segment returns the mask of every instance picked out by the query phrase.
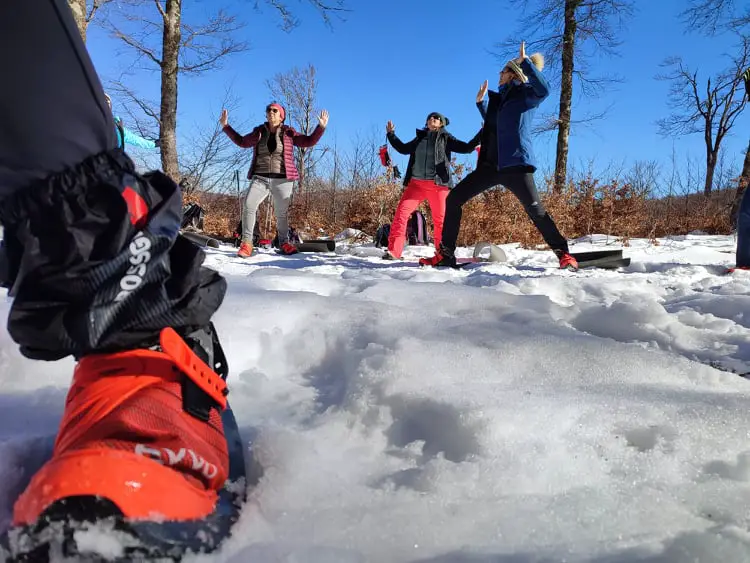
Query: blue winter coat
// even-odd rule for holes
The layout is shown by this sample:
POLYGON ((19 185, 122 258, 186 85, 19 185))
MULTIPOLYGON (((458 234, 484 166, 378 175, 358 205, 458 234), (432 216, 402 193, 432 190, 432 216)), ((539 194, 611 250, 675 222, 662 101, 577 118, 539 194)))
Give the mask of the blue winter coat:
POLYGON ((536 169, 531 137, 533 120, 536 108, 549 94, 549 86, 545 78, 526 57, 520 65, 528 79, 527 83, 511 83, 501 86, 497 92, 488 91, 489 102, 487 98, 477 105, 485 121, 485 126, 496 126, 497 160, 496 165, 498 170, 513 166, 528 166, 536 169))
POLYGON ((154 141, 144 138, 134 133, 122 125, 120 118, 116 116, 115 121, 118 130, 117 134, 118 148, 122 147, 123 143, 141 148, 152 149, 157 147, 154 141))

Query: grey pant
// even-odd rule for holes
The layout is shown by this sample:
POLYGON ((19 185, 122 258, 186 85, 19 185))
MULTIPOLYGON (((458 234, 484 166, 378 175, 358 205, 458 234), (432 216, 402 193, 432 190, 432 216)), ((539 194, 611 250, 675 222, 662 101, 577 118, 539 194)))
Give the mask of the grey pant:
POLYGON ((293 181, 283 178, 269 178, 253 175, 244 203, 242 241, 251 243, 253 239, 253 233, 256 221, 257 209, 270 193, 272 195, 279 239, 279 246, 288 241, 288 234, 289 228, 287 216, 293 188, 293 181))

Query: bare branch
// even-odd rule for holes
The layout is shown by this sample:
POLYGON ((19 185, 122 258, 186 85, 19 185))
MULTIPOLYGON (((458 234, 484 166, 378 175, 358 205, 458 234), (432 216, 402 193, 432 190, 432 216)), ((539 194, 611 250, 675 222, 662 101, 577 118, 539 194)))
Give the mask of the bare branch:
POLYGON ((730 28, 737 30, 750 24, 750 6, 745 7, 745 13, 738 12, 735 0, 691 0, 688 7, 679 15, 688 28, 711 35, 717 34, 730 28))
POLYGON ((158 10, 163 19, 166 19, 167 15, 166 14, 165 8, 161 5, 161 0, 154 0, 158 10))
MULTIPOLYGON (((330 28, 332 27, 331 16, 335 16, 339 19, 343 21, 342 13, 351 11, 344 7, 346 0, 335 0, 331 3, 320 0, 308 0, 309 3, 318 11, 324 22, 330 28)), ((300 25, 300 20, 295 17, 285 1, 281 0, 265 0, 267 4, 277 11, 281 19, 281 29, 288 33, 300 25)), ((256 0, 254 9, 259 10, 259 2, 256 0)))
POLYGON ((229 55, 245 51, 248 47, 247 43, 235 41, 231 38, 233 34, 243 28, 244 24, 240 23, 235 16, 230 16, 221 10, 204 25, 196 27, 183 23, 181 27, 182 33, 180 71, 193 74, 198 74, 205 71, 218 68, 222 59, 229 55))
MULTIPOLYGON (((581 83, 586 82, 584 96, 595 96, 600 92, 599 88, 589 88, 593 84, 601 85, 621 81, 620 77, 613 75, 591 77, 587 62, 591 57, 616 56, 622 43, 617 37, 624 24, 633 14, 633 0, 589 0, 579 2, 576 12, 575 77, 581 83)), ((510 0, 512 5, 522 9, 523 15, 520 20, 518 31, 496 44, 494 54, 503 63, 509 59, 517 57, 518 46, 523 38, 527 44, 527 52, 540 51, 545 55, 550 82, 555 85, 560 85, 561 58, 563 43, 563 22, 565 0, 510 0)))
POLYGON ((86 16, 85 20, 87 24, 90 24, 99 8, 108 3, 112 0, 94 0, 91 8, 86 16))
MULTIPOLYGON (((196 133, 188 137, 189 152, 181 154, 180 163, 180 168, 183 178, 188 178, 188 185, 195 189, 199 189, 204 192, 226 192, 235 190, 231 183, 231 177, 234 172, 247 163, 247 152, 232 143, 219 125, 216 118, 222 108, 227 108, 232 114, 239 106, 239 101, 229 87, 225 92, 221 102, 210 115, 213 123, 213 127, 206 127, 206 123, 196 123, 194 129, 196 133)), ((239 129, 244 129, 245 123, 234 123, 239 129)))
POLYGON ((115 35, 118 38, 141 54, 145 56, 155 64, 161 67, 161 60, 155 55, 153 51, 141 43, 138 42, 131 37, 123 33, 118 30, 115 35))
POLYGON ((133 89, 129 87, 120 79, 111 82, 109 89, 111 92, 115 93, 114 98, 123 97, 128 101, 123 104, 125 110, 132 122, 136 124, 135 128, 141 136, 150 137, 158 137, 158 132, 160 125, 159 103, 147 100, 137 94, 133 89), (142 117, 137 114, 132 110, 131 105, 135 105, 140 111, 144 115, 149 119, 150 125, 144 124, 142 117))
MULTIPOLYGON (((559 117, 555 114, 546 114, 541 117, 541 122, 536 124, 532 131, 534 135, 538 135, 558 130, 560 123, 559 117)), ((576 128, 579 126, 590 126, 595 123, 602 120, 606 117, 613 107, 614 102, 604 109, 595 113, 590 113, 580 118, 570 121, 571 128, 576 128)))

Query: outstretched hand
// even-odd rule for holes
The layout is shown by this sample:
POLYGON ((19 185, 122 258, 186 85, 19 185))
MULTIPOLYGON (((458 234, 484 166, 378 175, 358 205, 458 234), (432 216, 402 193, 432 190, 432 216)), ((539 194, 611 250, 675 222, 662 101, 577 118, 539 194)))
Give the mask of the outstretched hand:
POLYGON ((219 122, 222 127, 226 127, 228 124, 228 111, 225 109, 223 109, 220 117, 219 122))
POLYGON ((481 86, 477 94, 476 101, 477 103, 481 103, 485 96, 487 92, 488 86, 488 82, 486 79, 481 86))
POLYGON ((391 120, 389 120, 386 125, 386 129, 387 133, 393 133, 395 130, 395 126, 391 120))
POLYGON ((328 111, 324 109, 324 111, 323 109, 318 117, 321 127, 325 128, 327 125, 329 120, 329 116, 328 111))

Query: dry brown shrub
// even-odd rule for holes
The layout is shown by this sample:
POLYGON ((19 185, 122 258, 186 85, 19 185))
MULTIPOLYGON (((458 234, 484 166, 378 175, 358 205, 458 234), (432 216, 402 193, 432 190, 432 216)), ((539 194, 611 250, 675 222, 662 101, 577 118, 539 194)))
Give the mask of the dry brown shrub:
MULTIPOLYGON (((634 238, 646 238, 655 243, 657 238, 700 231, 710 234, 726 234, 731 232, 729 209, 734 197, 734 190, 715 191, 709 198, 701 194, 651 199, 628 184, 616 181, 604 182, 591 176, 571 182, 559 193, 553 193, 549 179, 537 180, 542 202, 565 237, 571 239, 593 234, 610 235, 626 245, 634 238)), ((364 187, 334 191, 325 183, 310 184, 304 198, 294 197, 290 211, 290 223, 307 237, 332 236, 349 227, 374 235, 380 225, 391 222, 403 188, 399 181, 395 182, 384 176, 364 187)), ((516 243, 528 248, 544 248, 544 242, 514 195, 502 187, 494 187, 464 204, 458 243, 466 246, 483 240, 501 244, 516 243)), ((240 218, 240 204, 236 196, 195 192, 190 199, 199 202, 205 209, 204 232, 224 238, 231 237, 240 218)), ((262 237, 273 238, 276 227, 269 197, 260 207, 258 214, 262 237)), ((424 202, 420 207, 431 226, 431 213, 424 202)))

